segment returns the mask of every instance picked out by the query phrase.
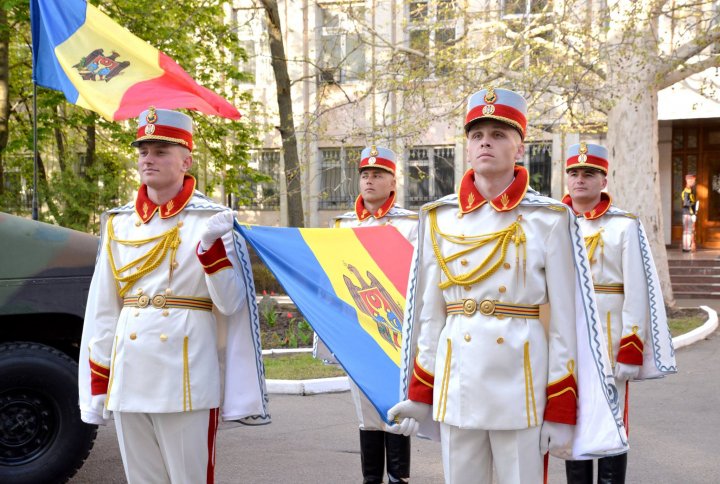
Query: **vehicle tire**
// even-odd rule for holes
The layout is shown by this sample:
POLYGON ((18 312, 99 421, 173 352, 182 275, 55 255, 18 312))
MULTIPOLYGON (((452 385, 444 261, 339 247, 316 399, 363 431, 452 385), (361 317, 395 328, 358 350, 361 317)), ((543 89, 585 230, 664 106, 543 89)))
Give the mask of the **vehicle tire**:
POLYGON ((39 344, 26 342, 0 343, 0 483, 64 483, 80 468, 92 448, 98 427, 82 423, 78 403, 77 377, 78 369, 76 362, 57 349, 39 344))

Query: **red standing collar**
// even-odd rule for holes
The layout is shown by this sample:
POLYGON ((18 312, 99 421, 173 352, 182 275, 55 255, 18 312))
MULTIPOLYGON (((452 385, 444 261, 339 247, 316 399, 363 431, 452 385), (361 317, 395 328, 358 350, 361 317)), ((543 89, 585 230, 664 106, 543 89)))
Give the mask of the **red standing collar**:
POLYGON ((355 203, 355 212, 358 220, 363 221, 371 216, 377 219, 384 217, 387 213, 395 204, 396 195, 394 191, 393 191, 384 203, 375 213, 371 213, 365 208, 364 201, 361 194, 358 196, 355 203))
MULTIPOLYGON (((488 202, 495 210, 500 212, 509 211, 515 208, 525 196, 529 183, 529 179, 527 171, 523 166, 514 166, 514 178, 511 184, 499 195, 488 202)), ((472 169, 469 169, 462 178, 458 193, 458 200, 460 205, 461 213, 465 214, 471 212, 485 204, 487 201, 479 192, 474 184, 475 175, 472 169)))
POLYGON ((194 177, 190 175, 185 175, 182 188, 178 194, 172 199, 160 207, 148 197, 146 184, 142 184, 138 191, 135 206, 135 211, 144 224, 149 222, 152 218, 155 212, 159 210, 159 214, 162 219, 173 217, 183 210, 192 197, 196 185, 196 181, 194 177))
POLYGON ((563 197, 562 202, 570 207, 577 216, 581 216, 588 220, 594 220, 599 218, 605 214, 609 209, 612 203, 612 198, 607 192, 601 192, 601 198, 599 203, 591 210, 581 214, 574 209, 570 195, 568 194, 563 197))

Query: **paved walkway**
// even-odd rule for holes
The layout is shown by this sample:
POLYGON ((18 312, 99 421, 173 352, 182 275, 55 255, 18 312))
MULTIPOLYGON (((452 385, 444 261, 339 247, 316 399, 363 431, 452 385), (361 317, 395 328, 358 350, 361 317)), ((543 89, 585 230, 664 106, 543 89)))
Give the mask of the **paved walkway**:
MULTIPOLYGON (((720 392, 720 333, 716 332, 677 353, 679 373, 662 380, 637 383, 631 385, 630 430, 631 447, 627 482, 635 484, 705 484, 717 482, 720 475, 720 459, 716 456, 719 445, 720 413, 717 409, 720 392)), ((293 484, 316 483, 361 483, 356 416, 349 392, 309 396, 273 395, 271 399, 272 424, 264 427, 220 427, 217 444, 216 482, 223 484, 250 483, 256 484, 283 483, 293 484)), ((116 483, 125 482, 114 429, 111 425, 100 429, 95 448, 86 464, 71 482, 75 484, 116 483)), ((414 438, 412 456, 412 484, 443 483, 439 444, 414 438)), ((563 461, 551 458, 549 480, 551 484, 565 484, 563 461)))

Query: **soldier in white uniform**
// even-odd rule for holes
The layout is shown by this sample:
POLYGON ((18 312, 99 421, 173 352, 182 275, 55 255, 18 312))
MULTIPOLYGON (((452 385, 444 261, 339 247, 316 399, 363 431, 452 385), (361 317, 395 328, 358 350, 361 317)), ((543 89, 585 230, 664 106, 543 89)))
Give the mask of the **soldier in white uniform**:
MULTIPOLYGON (((428 416, 439 423, 445 479, 446 483, 493 483, 493 466, 498 484, 532 484, 542 482, 544 452, 570 452, 575 437, 579 371, 587 371, 578 360, 577 327, 596 335, 599 331, 584 252, 575 216, 560 202, 541 196, 528 187, 528 172, 516 163, 523 158, 527 107, 524 97, 506 89, 486 89, 471 96, 465 121, 470 168, 462 178, 458 192, 423 207, 420 216, 416 317, 413 328, 417 333, 417 350, 407 400, 397 403, 387 415, 399 422, 394 431, 412 434, 428 416), (550 315, 547 333, 539 319, 539 306, 550 302, 550 315)), ((612 379, 600 356, 592 370, 603 376, 601 395, 612 388, 612 379)), ((612 408, 607 408, 616 438, 622 433, 621 425, 616 428, 612 408)))
MULTIPOLYGON (((334 219, 333 227, 368 227, 382 225, 392 225, 415 247, 417 239, 417 213, 402 208, 396 205, 396 155, 392 150, 381 147, 370 146, 362 151, 359 166, 360 173, 359 186, 360 194, 355 201, 355 210, 346 213, 334 219)), ((410 437, 385 432, 385 423, 375 408, 354 382, 351 382, 351 390, 359 421, 360 431, 361 460, 364 483, 382 483, 385 469, 385 459, 387 455, 387 474, 390 483, 406 482, 409 477, 410 459, 410 437)), ((321 342, 317 342, 316 357, 332 361, 332 357, 321 342)))
MULTIPOLYGON (((652 259, 644 261, 642 240, 644 235, 641 222, 633 215, 615 207, 609 194, 603 191, 607 187, 608 151, 604 146, 584 142, 568 148, 566 164, 568 194, 562 199, 576 214, 585 239, 601 323, 604 329, 606 349, 619 391, 619 400, 626 427, 628 423, 628 381, 639 379, 644 360, 645 347, 650 337, 650 283, 657 274, 652 259), (632 297, 625 298, 625 288, 632 288, 632 297)), ((598 462, 598 484, 624 484, 627 462, 627 452, 615 456, 600 458, 598 462)), ((568 484, 593 484, 593 460, 566 460, 566 471, 568 484)), ((669 339, 666 320, 655 317, 653 331, 661 331, 669 339)), ((674 361, 670 361, 671 368, 662 373, 674 372, 674 361)), ((662 295, 658 292, 657 304, 663 305, 662 295)))
POLYGON ((250 271, 245 245, 232 232, 234 214, 195 190, 196 180, 187 173, 192 163, 192 118, 179 112, 151 108, 141 114, 137 137, 133 144, 138 150, 138 169, 142 183, 134 203, 108 211, 103 218, 100 250, 89 294, 83 332, 79 376, 81 417, 87 423, 104 424, 112 412, 128 483, 166 482, 187 483, 214 482, 215 436, 219 418, 259 424, 268 422, 259 338, 249 311, 254 303, 254 289, 246 285, 241 271, 250 271))

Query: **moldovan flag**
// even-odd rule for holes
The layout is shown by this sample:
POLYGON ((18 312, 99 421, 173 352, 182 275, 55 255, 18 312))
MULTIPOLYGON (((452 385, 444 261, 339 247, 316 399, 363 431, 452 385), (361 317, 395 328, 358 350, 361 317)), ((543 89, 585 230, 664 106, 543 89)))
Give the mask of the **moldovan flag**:
POLYGON ((413 246, 392 226, 357 228, 285 228, 241 225, 236 222, 235 227, 249 243, 282 285, 312 327, 353 380, 374 405, 384 420, 389 409, 400 400, 401 392, 401 368, 407 368, 407 357, 401 355, 405 298, 413 255, 413 246))
POLYGON ((215 93, 199 85, 173 60, 113 21, 96 8, 82 0, 30 0, 33 53, 33 81, 38 85, 62 91, 69 102, 96 112, 108 120, 120 120, 135 117, 150 106, 169 109, 185 108, 237 120, 242 116, 235 107, 215 93))

